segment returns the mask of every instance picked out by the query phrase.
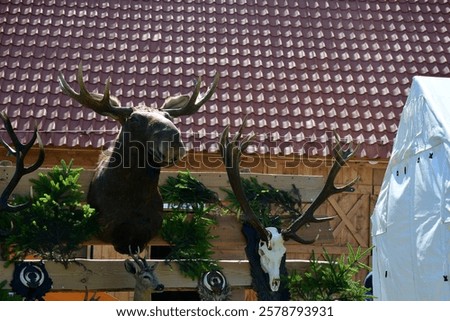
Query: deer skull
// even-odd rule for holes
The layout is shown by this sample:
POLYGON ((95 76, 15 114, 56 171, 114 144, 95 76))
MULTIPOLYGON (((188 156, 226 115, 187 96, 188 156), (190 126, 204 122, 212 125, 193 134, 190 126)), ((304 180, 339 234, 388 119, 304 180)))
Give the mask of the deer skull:
POLYGON ((258 252, 260 256, 260 260, 263 271, 269 275, 270 285, 271 290, 274 292, 278 291, 280 286, 280 269, 281 261, 286 252, 286 248, 285 248, 282 234, 278 232, 277 228, 271 227, 267 227, 266 230, 270 232, 271 237, 269 241, 270 245, 269 247, 267 242, 261 240, 259 244, 259 248, 258 252))
MULTIPOLYGON (((241 181, 239 164, 242 153, 250 143, 255 135, 249 135, 241 140, 241 137, 245 122, 245 118, 243 124, 235 135, 230 140, 229 135, 229 125, 225 128, 220 137, 220 148, 226 169, 230 184, 242 211, 244 214, 244 221, 255 229, 260 238, 258 253, 260 257, 260 264, 261 268, 264 272, 269 274, 270 282, 270 287, 273 292, 278 292, 280 284, 280 269, 283 257, 286 251, 283 242, 290 239, 301 244, 312 244, 317 239, 307 240, 296 234, 300 228, 310 223, 317 223, 333 219, 333 217, 325 217, 319 218, 314 216, 314 212, 326 201, 329 196, 339 193, 355 191, 353 186, 358 181, 358 177, 354 179, 342 186, 337 187, 334 181, 340 170, 355 153, 357 149, 353 149, 351 142, 347 149, 340 141, 340 137, 336 134, 336 140, 337 144, 333 147, 333 152, 335 159, 327 177, 323 188, 316 198, 305 211, 299 211, 294 220, 286 227, 282 229, 280 234, 276 228, 272 227, 265 228, 261 221, 251 207, 245 192, 241 181)), ((267 290, 260 288, 261 292, 267 290)))

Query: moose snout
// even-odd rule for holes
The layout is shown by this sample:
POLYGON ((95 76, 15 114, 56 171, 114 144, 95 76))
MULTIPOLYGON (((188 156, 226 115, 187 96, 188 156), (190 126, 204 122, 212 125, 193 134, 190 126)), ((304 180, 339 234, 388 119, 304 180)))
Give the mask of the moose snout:
POLYGON ((166 287, 162 284, 158 284, 155 288, 155 291, 158 292, 163 292, 165 288, 166 287))
POLYGON ((169 164, 172 164, 178 160, 182 158, 183 158, 186 153, 186 150, 181 140, 172 140, 174 141, 169 141, 161 144, 160 150, 160 154, 162 158, 162 162, 169 164))
POLYGON ((162 165, 163 166, 171 165, 180 159, 183 158, 186 153, 185 147, 181 139, 180 134, 176 129, 176 131, 168 129, 160 132, 157 139, 155 139, 158 143, 154 145, 153 150, 150 148, 150 153, 153 157, 153 161, 162 165))

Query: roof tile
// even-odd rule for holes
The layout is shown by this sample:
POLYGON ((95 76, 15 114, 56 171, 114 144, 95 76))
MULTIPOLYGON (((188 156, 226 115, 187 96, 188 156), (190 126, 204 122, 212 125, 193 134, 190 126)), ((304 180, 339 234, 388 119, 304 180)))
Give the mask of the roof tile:
POLYGON ((81 60, 90 74, 85 77, 89 89, 102 91, 107 77, 112 79, 112 91, 126 106, 143 102, 159 106, 170 93, 189 93, 195 76, 204 75, 211 79, 216 69, 221 73, 221 79, 217 93, 209 103, 196 114, 176 121, 182 132, 200 134, 187 136, 189 147, 212 151, 217 149, 217 144, 189 141, 193 137, 211 140, 228 125, 239 126, 245 113, 251 114, 247 126, 269 134, 254 151, 326 155, 330 149, 304 148, 304 142, 327 141, 326 131, 337 130, 342 136, 362 142, 360 157, 389 157, 401 111, 414 75, 450 76, 450 54, 447 49, 450 39, 448 33, 450 8, 448 1, 371 2, 361 1, 343 2, 306 0, 294 5, 289 1, 253 3, 242 0, 238 6, 222 1, 206 1, 199 7, 194 0, 171 2, 157 0, 151 1, 86 3, 73 0, 44 4, 17 0, 0 7, 0 100, 5 110, 23 130, 32 130, 33 118, 39 123, 45 144, 99 147, 113 139, 120 128, 116 123, 79 106, 60 93, 54 73, 63 70, 70 84, 75 82, 77 65, 81 60), (280 140, 284 142, 282 146, 270 148, 280 140))

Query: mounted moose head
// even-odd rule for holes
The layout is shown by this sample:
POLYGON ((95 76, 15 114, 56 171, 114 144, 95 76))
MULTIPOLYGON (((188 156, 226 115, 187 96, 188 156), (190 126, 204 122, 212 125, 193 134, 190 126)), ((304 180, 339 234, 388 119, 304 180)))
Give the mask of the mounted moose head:
POLYGON ((247 199, 241 182, 239 166, 242 151, 244 151, 252 140, 253 136, 248 136, 240 142, 242 131, 244 126, 243 124, 230 142, 229 137, 229 128, 227 127, 223 132, 220 139, 220 146, 222 155, 226 168, 230 184, 243 213, 244 221, 252 227, 258 234, 260 239, 258 247, 258 253, 260 257, 260 266, 264 272, 268 274, 269 278, 269 284, 271 291, 278 291, 280 286, 280 265, 285 254, 286 250, 284 246, 284 241, 291 240, 304 244, 311 244, 316 240, 305 240, 296 233, 302 226, 312 223, 317 223, 333 219, 333 217, 326 217, 320 218, 314 217, 314 213, 319 207, 330 196, 337 193, 354 191, 353 186, 359 178, 355 179, 341 187, 336 187, 334 181, 340 169, 354 154, 356 150, 352 150, 351 146, 344 150, 337 135, 337 143, 333 150, 335 160, 330 171, 323 188, 319 194, 304 213, 300 213, 288 226, 280 231, 276 228, 272 227, 265 227, 251 208, 247 199))
POLYGON ((179 131, 172 122, 172 117, 194 114, 212 96, 218 83, 217 73, 212 85, 204 95, 199 95, 200 87, 202 82, 199 78, 191 95, 184 95, 173 97, 169 97, 161 108, 156 108, 141 106, 135 107, 120 107, 120 103, 117 98, 110 96, 109 79, 105 87, 104 94, 91 93, 87 90, 83 80, 82 67, 80 63, 77 80, 80 89, 80 93, 75 92, 60 73, 59 82, 63 92, 84 106, 102 115, 108 116, 120 123, 122 128, 112 147, 101 159, 95 174, 91 182, 87 198, 89 204, 98 211, 100 229, 99 239, 114 245, 115 250, 127 255, 130 245, 134 253, 138 248, 143 248, 158 232, 162 224, 163 202, 158 187, 160 168, 166 166, 170 166, 185 154, 184 144, 181 140, 179 131))
POLYGON ((134 301, 151 301, 151 294, 154 292, 162 292, 164 289, 164 285, 160 283, 154 272, 158 264, 156 264, 149 266, 145 258, 139 257, 139 254, 130 254, 134 261, 134 262, 128 259, 124 262, 126 271, 133 275, 136 281, 134 293, 134 301))
POLYGON ((9 205, 8 200, 14 189, 18 184, 21 178, 25 175, 37 170, 42 164, 45 158, 45 154, 42 142, 36 127, 30 141, 26 144, 22 144, 15 133, 11 123, 8 117, 5 113, 0 113, 0 117, 4 123, 5 128, 10 137, 14 147, 10 146, 4 139, 0 139, 0 143, 7 149, 8 153, 16 157, 16 167, 14 175, 0 196, 0 211, 4 211, 13 212, 22 210, 30 204, 26 203, 17 205, 9 205), (27 154, 36 141, 37 140, 39 147, 39 153, 38 158, 35 163, 27 167, 26 167, 24 162, 27 154))

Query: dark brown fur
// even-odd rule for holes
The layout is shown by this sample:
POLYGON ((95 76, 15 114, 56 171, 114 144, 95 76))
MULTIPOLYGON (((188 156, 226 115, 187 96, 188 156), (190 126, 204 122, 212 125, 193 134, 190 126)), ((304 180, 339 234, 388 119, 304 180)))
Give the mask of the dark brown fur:
POLYGON ((131 114, 130 118, 125 121, 112 149, 103 155, 89 188, 88 199, 89 204, 98 210, 100 230, 99 238, 105 242, 113 244, 116 251, 127 255, 131 249, 134 253, 138 248, 144 249, 146 244, 157 234, 162 224, 163 202, 158 187, 160 167, 170 165, 184 153, 183 144, 180 139, 179 132, 170 120, 166 118, 163 112, 156 110, 140 108, 131 114), (164 146, 170 147, 163 151, 164 146), (161 145, 161 141, 167 143, 161 145))

